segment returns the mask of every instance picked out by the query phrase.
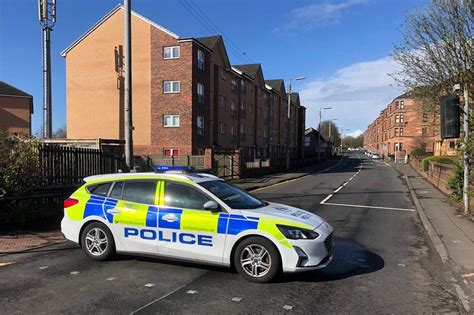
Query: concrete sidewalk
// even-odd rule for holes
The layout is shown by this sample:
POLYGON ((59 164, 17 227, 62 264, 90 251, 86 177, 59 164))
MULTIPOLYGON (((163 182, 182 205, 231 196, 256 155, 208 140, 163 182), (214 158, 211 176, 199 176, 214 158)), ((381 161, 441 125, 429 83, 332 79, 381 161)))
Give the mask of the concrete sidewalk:
MULTIPOLYGON (((0 235, 0 256, 2 255, 16 253, 26 251, 60 243, 65 241, 60 231, 56 230, 55 231, 39 232, 23 231, 16 233, 0 235)), ((295 170, 288 173, 283 173, 271 174, 256 178, 250 178, 233 181, 233 183, 240 187, 249 191, 269 186, 286 181, 302 177, 312 173, 324 170, 336 164, 343 157, 339 157, 310 166, 295 170)))
POLYGON ((473 274, 466 278, 464 282, 474 284, 474 223, 462 216, 460 210, 448 202, 447 197, 421 176, 408 164, 391 164, 391 166, 407 176, 422 209, 432 227, 441 240, 445 248, 450 259, 463 268, 466 274, 473 274))

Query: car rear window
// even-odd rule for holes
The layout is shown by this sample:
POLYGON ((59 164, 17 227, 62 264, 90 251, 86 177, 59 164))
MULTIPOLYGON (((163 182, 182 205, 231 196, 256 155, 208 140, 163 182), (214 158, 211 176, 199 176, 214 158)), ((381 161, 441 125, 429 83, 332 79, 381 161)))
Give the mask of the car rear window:
POLYGON ((123 190, 122 199, 128 201, 145 204, 154 204, 155 202, 156 191, 157 181, 146 180, 148 181, 132 180, 134 181, 124 181, 125 186, 123 190))
POLYGON ((110 182, 106 183, 105 183, 87 186, 86 188, 89 193, 95 195, 103 196, 107 196, 107 194, 110 188, 111 184, 110 182))

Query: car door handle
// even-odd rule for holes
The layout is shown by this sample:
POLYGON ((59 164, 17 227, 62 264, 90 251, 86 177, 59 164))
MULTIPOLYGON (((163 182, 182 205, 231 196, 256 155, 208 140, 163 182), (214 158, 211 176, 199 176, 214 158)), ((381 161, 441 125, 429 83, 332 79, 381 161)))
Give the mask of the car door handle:
POLYGON ((107 213, 112 214, 117 214, 121 212, 119 209, 113 208, 111 209, 106 210, 107 213))
POLYGON ((162 219, 168 222, 174 222, 179 221, 179 218, 176 216, 172 214, 167 214, 162 217, 162 219))

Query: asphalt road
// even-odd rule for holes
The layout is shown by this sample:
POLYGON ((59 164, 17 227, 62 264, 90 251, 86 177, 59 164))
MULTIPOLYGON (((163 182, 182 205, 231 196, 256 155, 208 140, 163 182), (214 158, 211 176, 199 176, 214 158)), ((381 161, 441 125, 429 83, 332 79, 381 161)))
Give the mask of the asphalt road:
POLYGON ((327 171, 257 191, 257 195, 266 200, 288 204, 306 209, 323 217, 335 227, 335 258, 327 268, 321 271, 282 276, 275 283, 257 284, 247 282, 228 269, 164 261, 153 258, 124 257, 108 262, 95 262, 87 258, 79 248, 69 243, 26 254, 19 254, 0 257, 1 262, 15 262, 0 268, 0 312, 9 313, 156 313, 160 312, 199 313, 263 313, 286 312, 309 313, 430 313, 461 312, 462 307, 441 276, 442 267, 428 240, 418 219, 404 181, 395 170, 380 161, 372 161, 359 154, 352 154, 327 171))

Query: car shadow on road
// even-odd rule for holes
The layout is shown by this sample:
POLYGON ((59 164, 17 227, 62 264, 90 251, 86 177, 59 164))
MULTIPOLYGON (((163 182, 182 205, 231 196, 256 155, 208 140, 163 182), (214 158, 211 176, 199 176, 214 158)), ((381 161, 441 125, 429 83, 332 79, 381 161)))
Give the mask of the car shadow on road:
POLYGON ((353 240, 339 237, 335 237, 334 244, 334 256, 332 261, 326 268, 318 270, 285 275, 279 280, 287 282, 289 281, 308 282, 323 282, 334 281, 353 277, 359 275, 372 273, 384 268, 384 259, 379 255, 371 251, 364 246, 353 240))

